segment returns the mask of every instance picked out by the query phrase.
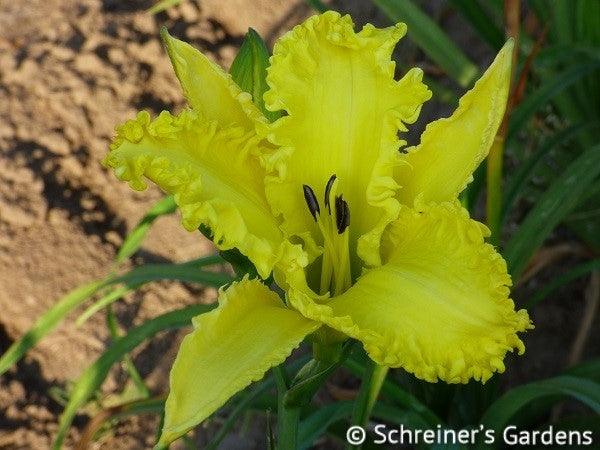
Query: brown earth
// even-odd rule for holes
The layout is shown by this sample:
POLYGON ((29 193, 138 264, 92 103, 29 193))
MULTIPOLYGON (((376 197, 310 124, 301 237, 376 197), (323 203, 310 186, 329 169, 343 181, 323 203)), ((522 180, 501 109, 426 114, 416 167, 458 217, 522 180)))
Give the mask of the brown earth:
MULTIPOLYGON (((92 0, 44 0, 16 1, 0 0, 0 353, 33 325, 35 319, 72 288, 106 274, 121 240, 160 195, 156 188, 136 194, 100 166, 115 125, 133 116, 137 110, 146 109, 156 114, 164 109, 180 109, 185 102, 158 37, 159 26, 166 25, 173 34, 194 44, 228 68, 248 27, 253 26, 271 45, 274 39, 310 13, 303 0, 189 0, 153 17, 145 12, 152 1, 92 0)), ((62 407, 48 391, 53 387, 65 388, 105 349, 109 339, 102 313, 97 315, 80 327, 74 325, 75 314, 31 351, 21 363, 0 379, 0 449, 49 449, 62 407)), ((199 291, 173 283, 155 283, 117 304, 116 313, 124 329, 182 305, 214 299, 214 290, 199 291)), ((134 262, 184 261, 212 251, 210 244, 199 235, 187 233, 180 227, 176 216, 159 219, 134 262)), ((134 352, 134 360, 154 393, 164 392, 166 377, 179 340, 179 333, 166 333, 134 352)), ((151 447, 157 422, 156 418, 129 419, 104 436, 94 448, 130 449, 151 447)), ((556 347, 567 348, 579 321, 576 314, 565 322, 561 307, 544 313, 549 327, 546 334, 556 347), (568 326, 571 331, 556 334, 553 329, 568 326)), ((369 1, 339 1, 340 9, 350 11, 359 23, 367 20, 384 23, 369 1)), ((103 388, 106 393, 123 390, 124 378, 122 368, 115 368, 103 388)), ((254 442, 251 435, 229 437, 223 449, 248 448, 248 442, 254 442)), ((79 435, 86 418, 78 417, 66 447, 71 447, 79 435)), ((524 379, 531 366, 518 367, 517 378, 524 379)), ((542 335, 532 342, 541 350, 546 345, 542 335)), ((262 448, 263 435, 256 437, 257 448, 262 448)), ((562 366, 562 360, 550 367, 562 366)))
MULTIPOLYGON (((137 110, 146 109, 154 113, 184 106, 182 95, 158 36, 158 29, 165 24, 173 34, 194 44, 227 68, 250 25, 270 42, 310 13, 302 0, 219 1, 215 0, 187 1, 153 17, 145 12, 153 1, 89 0, 60 0, 0 1, 0 353, 31 327, 35 320, 59 298, 79 284, 105 276, 121 240, 160 195, 156 188, 136 194, 100 166, 115 125, 133 116, 137 110)), ((97 315, 80 327, 73 324, 74 315, 46 338, 14 369, 0 379, 0 448, 49 448, 62 407, 47 394, 51 386, 63 387, 78 376, 105 349, 109 339, 102 313, 97 315)), ((168 310, 198 301, 214 299, 214 291, 194 292, 181 285, 162 282, 126 298, 116 309, 122 327, 129 327, 168 310)), ((175 215, 157 221, 135 262, 184 261, 211 251, 211 245, 199 235, 184 232, 175 215)), ((164 392, 166 375, 178 342, 176 334, 169 333, 134 353, 135 362, 155 392, 164 392)), ((151 445, 156 421, 128 421, 126 427, 117 428, 115 437, 103 439, 102 448, 143 448, 151 445)), ((115 369, 103 387, 107 393, 123 388, 122 371, 115 369)), ((355 7, 353 13, 370 17, 373 7, 355 7)), ((71 446, 78 434, 76 429, 67 444, 71 446)))

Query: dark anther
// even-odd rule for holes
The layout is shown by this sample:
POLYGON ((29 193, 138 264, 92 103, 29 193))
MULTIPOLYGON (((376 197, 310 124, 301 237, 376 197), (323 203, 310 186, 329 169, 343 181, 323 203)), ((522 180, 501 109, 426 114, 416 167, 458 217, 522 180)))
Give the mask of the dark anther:
POLYGON ((350 213, 348 203, 344 200, 342 196, 336 196, 335 200, 336 220, 336 224, 338 233, 342 234, 348 227, 350 223, 350 213))
POLYGON ((336 179, 336 175, 334 173, 327 182, 324 197, 324 201, 330 215, 331 215, 331 209, 329 201, 330 193, 332 187, 336 179))
POLYGON ((316 222, 320 213, 320 207, 314 192, 311 187, 307 185, 303 185, 304 197, 310 212, 316 222))

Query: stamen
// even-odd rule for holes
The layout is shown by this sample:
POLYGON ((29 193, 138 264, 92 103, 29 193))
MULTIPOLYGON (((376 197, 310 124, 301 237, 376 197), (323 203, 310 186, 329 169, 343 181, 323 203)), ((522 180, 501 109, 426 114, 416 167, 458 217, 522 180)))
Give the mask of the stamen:
POLYGON ((331 190, 336 179, 336 175, 334 173, 329 179, 326 185, 324 197, 325 206, 327 207, 329 214, 330 216, 331 214, 330 200, 329 202, 331 190))
POLYGON ((350 213, 348 204, 343 198, 343 196, 336 196, 335 200, 336 218, 336 225, 338 234, 343 234, 350 224, 350 213))
POLYGON ((315 221, 317 221, 320 214, 320 208, 315 194, 311 187, 307 185, 303 185, 304 198, 307 204, 309 210, 315 221))
POLYGON ((320 292, 324 294, 329 293, 334 296, 339 295, 347 290, 351 285, 352 279, 349 246, 349 235, 348 230, 350 223, 350 213, 348 204, 341 195, 337 195, 339 181, 334 173, 326 183, 324 195, 324 203, 329 213, 321 215, 320 206, 314 191, 309 185, 303 185, 303 191, 305 200, 310 212, 313 217, 322 236, 322 254, 320 280, 314 280, 320 282, 320 292))

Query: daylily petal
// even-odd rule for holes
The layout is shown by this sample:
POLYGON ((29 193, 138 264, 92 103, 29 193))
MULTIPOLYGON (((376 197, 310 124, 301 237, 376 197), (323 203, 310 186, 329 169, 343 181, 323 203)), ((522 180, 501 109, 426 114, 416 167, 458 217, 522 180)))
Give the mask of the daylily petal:
POLYGON ((185 337, 181 345, 170 375, 170 390, 165 407, 165 415, 160 444, 168 444, 208 417, 236 393, 255 381, 260 380, 268 369, 283 362, 308 334, 316 330, 320 325, 303 317, 298 313, 285 307, 277 295, 257 280, 244 279, 219 293, 219 307, 194 319, 194 331, 185 337))
POLYGON ((403 187, 398 191, 397 198, 404 204, 412 207, 416 199, 425 202, 441 202, 454 200, 472 179, 473 172, 486 156, 493 142, 503 117, 506 105, 510 82, 513 41, 509 40, 504 46, 492 64, 471 90, 460 99, 459 105, 451 117, 438 120, 431 123, 425 129, 418 146, 407 148, 408 153, 403 158, 405 163, 396 168, 395 179, 403 187))
POLYGON ((359 255, 370 264, 378 263, 379 236, 387 224, 396 217, 399 205, 394 196, 397 186, 392 177, 394 166, 398 163, 400 142, 397 135, 398 130, 406 130, 405 123, 413 123, 419 114, 422 103, 430 97, 430 92, 421 81, 422 71, 412 69, 399 81, 394 80, 395 63, 390 59, 393 48, 406 31, 404 23, 380 30, 368 24, 357 34, 350 17, 331 11, 308 19, 276 42, 267 78, 270 89, 264 96, 267 108, 274 111, 284 109, 288 114, 269 126, 268 140, 281 148, 264 159, 265 166, 276 173, 267 180, 267 194, 275 212, 283 214, 285 228, 291 235, 312 229, 314 239, 318 236, 314 222, 305 205, 302 193, 302 184, 310 185, 322 202, 326 181, 335 173, 340 181, 339 191, 349 203, 351 214, 351 248, 356 252, 356 241, 363 235, 358 251, 359 255))
POLYGON ((208 120, 216 120, 223 126, 229 126, 235 124, 247 130, 254 129, 256 123, 267 122, 259 109, 255 106, 249 93, 243 92, 225 71, 188 43, 179 40, 170 36, 164 27, 161 33, 174 69, 187 99, 192 108, 203 115, 208 120))
MULTIPOLYGON (((253 262, 262 277, 268 277, 275 263, 291 252, 299 252, 300 247, 284 242, 277 219, 273 216, 264 193, 264 170, 258 162, 257 154, 261 151, 258 137, 238 126, 222 127, 215 121, 207 121, 194 111, 187 110, 175 117, 165 111, 152 122, 148 113, 140 112, 135 120, 131 120, 117 128, 117 135, 103 164, 113 168, 120 179, 128 182, 133 189, 142 190, 146 188, 145 176, 157 184, 164 190, 173 194, 183 216, 183 225, 190 231, 196 230, 201 223, 211 228, 216 246, 224 250, 236 247, 253 262)), ((294 257, 302 258, 301 252, 294 257)))
POLYGON ((454 203, 431 205, 421 212, 404 207, 385 237, 387 244, 384 264, 365 273, 348 291, 324 304, 319 304, 300 290, 290 292, 290 302, 307 317, 321 321, 333 328, 362 341, 371 358, 380 364, 392 367, 402 367, 422 379, 433 382, 440 379, 450 383, 466 382, 472 378, 486 382, 495 371, 504 372, 503 359, 507 351, 516 348, 521 354, 525 347, 516 334, 532 327, 526 310, 515 311, 509 292, 511 281, 502 258, 483 238, 490 233, 483 225, 470 219, 466 211, 454 203))

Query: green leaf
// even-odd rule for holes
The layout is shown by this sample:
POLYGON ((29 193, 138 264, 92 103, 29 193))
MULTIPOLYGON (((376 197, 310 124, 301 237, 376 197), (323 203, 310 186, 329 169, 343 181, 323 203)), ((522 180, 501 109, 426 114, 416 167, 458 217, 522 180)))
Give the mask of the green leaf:
POLYGON ((241 395, 241 399, 239 399, 218 431, 212 438, 209 443, 205 446, 205 450, 216 450, 221 442, 226 436, 238 419, 247 409, 251 407, 254 401, 273 387, 272 379, 270 377, 266 377, 265 379, 247 392, 243 392, 241 395))
POLYGON ((293 407, 302 406, 309 402, 322 385, 325 380, 336 370, 351 353, 354 343, 351 340, 342 346, 339 352, 333 360, 325 362, 317 359, 311 359, 300 371, 294 379, 291 386, 285 394, 284 403, 285 407, 293 407))
MULTIPOLYGON (((388 398, 396 404, 402 407, 415 412, 427 423, 431 426, 444 423, 436 414, 412 394, 406 391, 389 377, 384 381, 381 391, 382 395, 388 398)), ((367 369, 354 358, 350 357, 344 362, 344 366, 348 368, 354 375, 362 379, 367 369)))
POLYGON ((12 344, 0 359, 0 374, 4 373, 14 364, 32 347, 43 337, 55 328, 64 318, 68 313, 81 304, 94 294, 107 285, 108 280, 104 279, 86 284, 75 289, 62 298, 36 321, 33 327, 20 339, 12 344))
POLYGON ((152 14, 152 15, 157 14, 169 8, 177 5, 183 1, 184 0, 161 0, 147 10, 147 13, 152 14))
POLYGON ((164 408, 164 398, 151 398, 149 399, 137 400, 120 406, 117 413, 112 417, 117 419, 127 417, 132 415, 149 414, 147 413, 160 414, 164 408))
MULTIPOLYGON (((150 264, 138 267, 125 274, 96 281, 86 284, 75 289, 62 298, 37 320, 35 325, 20 339, 11 345, 0 359, 0 374, 5 372, 42 338, 54 329, 68 314, 87 300, 93 295, 105 288, 122 282, 126 287, 122 292, 150 281, 167 279, 204 284, 219 287, 232 281, 231 277, 226 274, 198 270, 204 266, 218 263, 222 261, 216 254, 210 256, 179 264, 150 264)), ((108 293, 109 301, 105 297, 100 300, 107 304, 120 298, 117 294, 108 293)))
POLYGON ((164 398, 148 398, 150 399, 135 400, 110 407, 103 410, 102 413, 95 416, 91 429, 86 428, 86 433, 79 439, 78 448, 92 448, 91 440, 94 439, 98 431, 103 429, 104 424, 109 421, 113 423, 118 420, 131 416, 147 414, 161 414, 164 408, 164 398))
POLYGON ((116 288, 97 300, 80 315, 76 322, 77 326, 81 325, 94 314, 118 300, 127 294, 136 290, 148 282, 163 279, 171 279, 186 282, 195 282, 220 287, 232 281, 231 277, 226 274, 215 272, 201 271, 197 269, 207 266, 222 263, 222 259, 217 255, 212 255, 180 264, 150 264, 135 268, 124 275, 111 280, 110 284, 124 283, 125 285, 116 288))
POLYGON ((383 403, 376 403, 373 409, 372 416, 378 419, 404 426, 413 429, 429 429, 432 427, 424 420, 422 416, 413 411, 399 408, 396 406, 383 403))
POLYGON ((412 0, 374 0, 375 4, 394 22, 405 22, 408 26, 408 36, 436 63, 463 88, 470 87, 479 73, 479 69, 467 57, 452 41, 437 24, 417 7, 412 0))
POLYGON ((488 15, 477 0, 450 0, 450 2, 469 22, 479 34, 491 47, 497 51, 501 48, 504 43, 505 37, 502 31, 488 15))
POLYGON ((586 197, 574 212, 567 217, 564 221, 567 226, 571 229, 595 252, 600 252, 600 179, 598 179, 590 189, 586 197))
POLYGON ((561 287, 596 270, 600 270, 600 258, 577 265, 566 272, 555 278, 546 285, 537 290, 531 298, 525 303, 525 307, 529 309, 534 307, 549 295, 561 287))
POLYGON ((574 29, 574 20, 575 10, 574 5, 570 2, 550 1, 552 2, 545 2, 545 8, 549 9, 552 15, 550 31, 554 34, 556 40, 562 43, 568 44, 573 41, 574 29))
MULTIPOLYGON (((247 392, 243 392, 239 394, 230 402, 234 405, 226 419, 217 433, 212 438, 210 442, 206 445, 205 450, 216 450, 221 442, 242 414, 248 409, 253 406, 255 402, 275 385, 273 377, 265 377, 260 382, 256 383, 252 389, 247 392)), ((308 357, 304 356, 288 364, 288 369, 292 371, 296 370, 307 362, 308 357)))
POLYGON ((579 364, 566 370, 564 374, 578 377, 587 378, 591 380, 596 383, 600 383, 600 358, 596 358, 579 364))
POLYGON ((354 407, 351 419, 351 423, 364 427, 366 427, 368 423, 374 406, 377 402, 382 386, 386 379, 389 371, 389 367, 380 365, 371 360, 362 379, 360 388, 354 402, 354 407))
POLYGON ((550 69, 554 70, 577 62, 592 61, 596 61, 600 60, 600 49, 596 47, 582 43, 575 43, 571 45, 555 45, 542 49, 535 58, 534 67, 539 70, 546 70, 550 69))
POLYGON ((267 409, 266 412, 266 436, 267 450, 276 450, 276 441, 275 436, 272 425, 271 416, 271 410, 267 409))
MULTIPOLYGON (((219 250, 219 256, 224 260, 231 265, 236 275, 240 278, 248 274, 250 278, 259 278, 258 272, 252 262, 236 248, 233 248, 228 250, 219 250)), ((214 241, 214 237, 210 228, 204 225, 200 225, 199 230, 209 241, 214 241)), ((265 280, 266 285, 270 284, 270 280, 265 280)))
POLYGON ((77 326, 81 326, 93 315, 133 291, 140 287, 142 283, 138 284, 135 284, 118 287, 110 291, 96 301, 90 306, 79 316, 75 322, 77 326))
POLYGON ((521 130, 538 110, 559 94, 564 91, 586 75, 595 70, 600 69, 600 62, 594 61, 592 62, 587 62, 570 67, 566 70, 552 77, 539 88, 525 98, 517 108, 512 113, 507 135, 507 143, 515 138, 517 133, 521 130))
POLYGON ((299 450, 306 450, 312 447, 317 439, 324 434, 331 425, 341 420, 348 418, 352 412, 353 406, 353 402, 337 402, 319 408, 303 420, 300 424, 298 434, 299 450))
POLYGON ((80 377, 74 385, 69 401, 59 421, 59 428, 52 448, 58 450, 60 449, 73 420, 79 408, 89 400, 95 391, 99 389, 113 364, 120 360, 144 340, 164 330, 183 327, 189 325, 193 317, 209 311, 214 308, 214 304, 208 305, 193 305, 174 311, 169 312, 148 321, 137 327, 132 329, 124 336, 115 341, 80 377))
POLYGON ((499 431, 509 424, 513 424, 515 416, 522 408, 534 401, 550 397, 564 398, 571 397, 587 405, 596 413, 600 413, 600 385, 588 379, 565 375, 523 385, 512 389, 502 396, 491 405, 484 414, 481 421, 484 426, 499 431))
POLYGON ((121 246, 115 258, 115 262, 118 264, 124 261, 132 255, 139 249, 151 226, 158 217, 173 213, 176 209, 176 205, 172 196, 168 196, 156 203, 128 235, 121 246))
MULTIPOLYGON (((242 254, 237 248, 234 248, 229 250, 220 250, 219 255, 222 259, 231 265, 237 277, 241 278, 247 274, 251 278, 256 278, 260 277, 256 268, 249 258, 242 254)), ((269 284, 268 279, 265 284, 269 284)))
POLYGON ((198 270, 204 266, 221 263, 222 259, 217 254, 183 263, 175 264, 170 263, 152 264, 148 264, 141 266, 135 268, 123 275, 115 277, 110 283, 113 284, 123 283, 130 286, 138 285, 146 282, 165 279, 204 284, 216 287, 220 287, 234 280, 229 275, 224 273, 204 271, 198 270))
POLYGON ((233 79, 239 86, 243 90, 251 94, 254 103, 271 122, 280 117, 280 113, 268 111, 265 107, 263 98, 263 94, 267 91, 268 87, 266 80, 267 67, 269 66, 269 52, 267 47, 260 35, 254 30, 250 28, 247 33, 237 55, 232 64, 230 70, 233 79))
POLYGON ((429 88, 432 91, 435 101, 443 103, 450 106, 453 110, 457 107, 459 100, 459 95, 452 89, 443 85, 443 84, 436 80, 428 76, 424 76, 424 82, 429 88))
POLYGON ((535 170, 547 155, 556 148, 571 141, 582 133, 598 127, 598 122, 590 122, 585 124, 577 124, 560 131, 549 137, 541 144, 538 147, 533 154, 523 161, 519 163, 514 173, 508 180, 504 190, 503 212, 502 216, 505 222, 509 213, 535 172, 535 170))
POLYGON ((306 0, 306 3, 312 8, 316 11, 320 13, 323 13, 331 9, 320 0, 306 0))
MULTIPOLYGON (((135 366, 134 362, 130 355, 127 354, 123 356, 123 364, 124 368, 137 391, 137 395, 141 398, 146 399, 150 397, 150 391, 144 382, 142 377, 135 366)), ((121 337, 122 335, 119 329, 119 324, 112 308, 109 306, 106 311, 106 321, 110 334, 111 339, 115 340, 121 337)))
POLYGON ((507 244, 504 254, 509 266, 511 273, 515 279, 519 277, 533 254, 557 225, 580 203, 581 199, 600 173, 600 145, 596 145, 585 152, 572 162, 541 197, 522 223, 516 233, 507 244))

